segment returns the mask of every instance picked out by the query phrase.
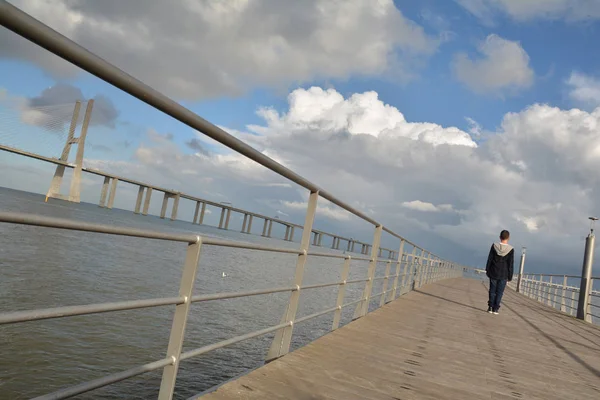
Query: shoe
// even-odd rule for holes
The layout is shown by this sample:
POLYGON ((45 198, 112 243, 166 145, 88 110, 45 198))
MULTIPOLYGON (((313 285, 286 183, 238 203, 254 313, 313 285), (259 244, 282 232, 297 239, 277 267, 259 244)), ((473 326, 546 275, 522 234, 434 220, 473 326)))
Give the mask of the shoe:
POLYGON ((492 312, 494 313, 493 314, 497 315, 500 313, 498 312, 500 311, 496 310, 492 312))
POLYGON ((488 308, 487 312, 490 313, 494 312, 493 311, 491 307, 488 307, 488 308))

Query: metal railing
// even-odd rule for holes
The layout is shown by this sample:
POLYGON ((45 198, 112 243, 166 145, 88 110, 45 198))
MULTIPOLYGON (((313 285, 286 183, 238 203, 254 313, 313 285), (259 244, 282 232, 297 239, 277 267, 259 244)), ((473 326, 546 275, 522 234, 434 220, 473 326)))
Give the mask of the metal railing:
MULTIPOLYGON (((289 351, 294 326, 322 315, 333 314, 332 331, 339 328, 342 310, 347 307, 356 306, 354 318, 359 318, 367 314, 371 300, 379 298, 379 307, 395 299, 400 295, 425 284, 462 275, 463 268, 450 263, 419 256, 414 249, 410 253, 401 251, 399 259, 393 262, 388 259, 356 257, 370 262, 367 278, 348 280, 352 257, 347 255, 313 252, 304 247, 299 250, 230 241, 188 234, 181 234, 77 222, 71 220, 16 213, 0 213, 0 222, 50 228, 63 229, 185 243, 187 247, 178 296, 107 303, 60 307, 3 313, 0 313, 0 325, 101 313, 165 306, 175 306, 170 336, 165 358, 38 397, 37 400, 64 399, 162 368, 163 372, 158 399, 172 399, 180 362, 243 341, 276 332, 268 357, 272 359, 280 357, 289 351), (294 254, 298 255, 299 262, 305 261, 308 256, 337 258, 343 261, 340 281, 303 285, 300 279, 296 279, 296 284, 291 286, 267 288, 240 292, 229 292, 204 295, 193 294, 202 246, 232 247, 251 250, 294 254), (191 304, 195 303, 287 292, 292 294, 281 323, 182 353, 185 330, 191 304), (338 285, 338 294, 335 306, 298 318, 295 314, 301 291, 338 285), (363 295, 358 301, 344 303, 347 285, 365 283, 363 295), (373 281, 383 280, 383 291, 375 294, 371 293, 373 281), (386 263, 385 276, 375 276, 374 272, 377 263, 386 263), (392 275, 392 263, 397 267, 392 275)), ((309 235, 304 235, 304 243, 309 235)), ((376 231, 381 233, 381 226, 376 231)))
POLYGON ((166 306, 175 306, 168 346, 165 358, 39 397, 36 399, 63 399, 152 371, 162 369, 163 373, 158 397, 162 400, 172 399, 180 362, 223 347, 271 333, 276 333, 267 355, 267 360, 275 359, 289 353, 295 325, 328 314, 333 314, 331 330, 339 328, 342 309, 355 305, 354 320, 367 314, 372 299, 379 299, 379 306, 395 299, 401 294, 429 283, 462 275, 463 267, 442 259, 418 246, 289 169, 285 167, 155 90, 102 59, 3 0, 0 0, 0 24, 14 32, 185 124, 297 184, 308 190, 309 196, 299 249, 282 248, 230 241, 188 234, 179 234, 93 224, 28 214, 0 213, 0 222, 89 232, 179 242, 187 246, 178 296, 2 313, 0 317, 0 325, 81 315, 166 306), (250 250, 293 254, 297 255, 293 284, 289 286, 259 289, 248 291, 198 295, 193 293, 202 246, 230 247, 250 250), (185 329, 192 303, 262 295, 289 292, 289 299, 279 324, 182 353, 185 329), (319 197, 325 199, 360 218, 374 228, 373 239, 369 245, 370 257, 352 257, 347 255, 310 251, 311 236, 319 197), (340 281, 306 285, 302 284, 308 256, 315 257, 331 257, 343 260, 340 281), (338 295, 334 306, 303 317, 296 317, 301 293, 313 289, 338 286, 338 295), (400 241, 394 260, 378 258, 383 231, 400 241), (368 261, 368 268, 364 278, 347 280, 352 259, 368 261), (344 303, 347 285, 361 283, 365 285, 360 300, 344 303), (385 276, 375 276, 376 269, 379 263, 386 263, 385 276), (383 280, 381 293, 372 294, 374 282, 383 280), (412 245, 412 252, 404 247, 412 245), (392 275, 392 263, 396 269, 392 275))
MULTIPOLYGON (((581 276, 553 274, 523 274, 521 277, 521 285, 520 292, 524 295, 550 307, 573 316, 577 316, 577 311, 580 306, 579 301, 580 288, 578 283, 581 281, 581 276)), ((600 282, 600 277, 591 277, 589 284, 590 290, 585 303, 581 305, 585 315, 584 320, 591 323, 596 323, 600 322, 600 290, 594 290, 594 282, 600 282)), ((516 280, 514 279, 509 285, 516 290, 516 280)))

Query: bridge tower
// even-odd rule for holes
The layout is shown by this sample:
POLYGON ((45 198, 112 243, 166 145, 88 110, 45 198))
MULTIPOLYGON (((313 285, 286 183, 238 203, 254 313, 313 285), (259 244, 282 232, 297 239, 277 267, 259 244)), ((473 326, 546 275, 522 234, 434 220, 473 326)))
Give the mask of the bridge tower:
POLYGON ((62 165, 57 165, 55 173, 46 196, 46 201, 50 198, 54 198, 80 203, 80 191, 85 141, 93 107, 94 99, 87 100, 87 105, 79 137, 74 137, 81 106, 81 101, 76 101, 70 126, 66 142, 59 160, 65 163, 62 165), (77 149, 75 162, 73 168, 73 173, 69 192, 68 196, 62 195, 60 190, 66 166, 72 145, 76 145, 77 149))

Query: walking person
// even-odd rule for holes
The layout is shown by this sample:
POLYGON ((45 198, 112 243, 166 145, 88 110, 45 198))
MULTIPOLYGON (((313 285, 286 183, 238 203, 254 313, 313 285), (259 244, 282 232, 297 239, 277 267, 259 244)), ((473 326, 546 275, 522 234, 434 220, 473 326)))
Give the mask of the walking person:
POLYGON ((514 248, 508 242, 510 238, 510 234, 507 230, 503 230, 500 234, 500 242, 493 243, 488 256, 486 267, 486 275, 489 279, 489 290, 488 313, 498 314, 501 302, 507 281, 512 281, 513 276, 514 254, 514 248))

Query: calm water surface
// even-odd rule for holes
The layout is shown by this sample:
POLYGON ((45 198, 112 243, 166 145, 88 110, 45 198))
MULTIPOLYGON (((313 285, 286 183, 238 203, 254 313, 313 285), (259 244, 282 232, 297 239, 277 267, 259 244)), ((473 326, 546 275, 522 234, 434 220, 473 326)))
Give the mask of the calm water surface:
MULTIPOLYGON (((5 224, 0 223, 0 312, 160 297, 177 296, 186 244, 5 224)), ((25 399, 163 358, 166 351, 174 306, 125 311, 0 326, 0 399, 25 399)), ((208 246, 203 246, 194 294, 257 289, 292 284, 296 256, 208 246)), ((0 189, 0 210, 33 213, 90 222, 168 231, 193 232, 208 236, 298 248, 297 244, 177 221, 135 215, 129 211, 101 209, 92 204, 75 204, 55 200, 45 203, 42 195, 0 189)), ((187 326, 184 351, 196 348, 252 331, 278 324, 290 294, 278 294, 193 304, 187 326)), ((262 364, 272 338, 271 334, 182 362, 177 380, 176 399, 186 399, 262 364)), ((82 399, 156 398, 161 376, 160 370, 78 396, 82 399)), ((310 257, 305 272, 305 284, 339 281, 343 260, 310 257)), ((303 291, 298 317, 335 306, 337 287, 303 291)), ((297 348, 330 331, 333 315, 329 314, 295 326, 292 348, 297 348)), ((353 261, 350 274, 352 279, 367 277, 367 262, 353 261)), ((345 303, 358 300, 363 286, 359 284, 348 286, 345 303)), ((344 308, 342 324, 350 322, 353 307, 344 308)), ((384 275, 385 266, 382 262, 378 267, 377 275, 384 275)), ((381 292, 382 280, 378 280, 373 293, 381 292)))

